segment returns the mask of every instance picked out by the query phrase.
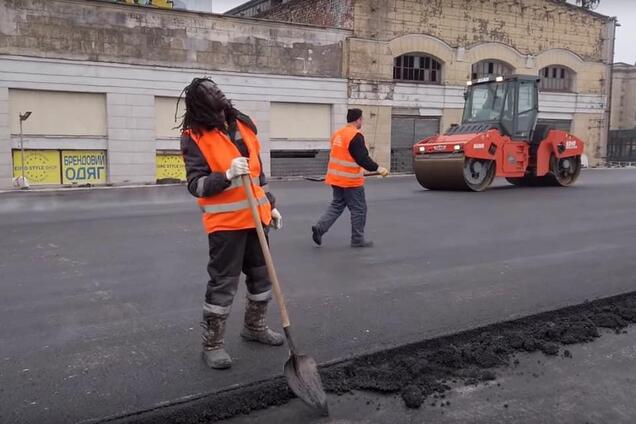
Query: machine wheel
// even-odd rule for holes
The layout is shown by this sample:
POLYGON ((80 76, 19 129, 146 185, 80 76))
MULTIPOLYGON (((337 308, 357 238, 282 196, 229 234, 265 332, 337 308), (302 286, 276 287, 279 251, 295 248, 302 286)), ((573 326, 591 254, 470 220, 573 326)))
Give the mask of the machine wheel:
POLYGON ((552 183, 552 185, 565 187, 574 183, 580 174, 581 168, 581 160, 580 156, 570 157, 559 159, 552 155, 550 161, 550 173, 548 178, 552 183))
POLYGON ((478 159, 472 158, 466 158, 464 163, 463 174, 465 183, 470 190, 478 192, 486 189, 492 182, 495 176, 496 171, 495 162, 491 160, 478 159))

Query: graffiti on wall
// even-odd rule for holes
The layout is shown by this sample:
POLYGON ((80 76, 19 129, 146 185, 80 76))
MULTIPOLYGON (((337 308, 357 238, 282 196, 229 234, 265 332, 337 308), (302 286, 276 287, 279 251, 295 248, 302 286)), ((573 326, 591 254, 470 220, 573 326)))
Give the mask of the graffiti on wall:
POLYGON ((167 8, 171 9, 174 8, 174 0, 109 0, 112 2, 128 4, 135 5, 148 6, 152 6, 162 8, 167 8))

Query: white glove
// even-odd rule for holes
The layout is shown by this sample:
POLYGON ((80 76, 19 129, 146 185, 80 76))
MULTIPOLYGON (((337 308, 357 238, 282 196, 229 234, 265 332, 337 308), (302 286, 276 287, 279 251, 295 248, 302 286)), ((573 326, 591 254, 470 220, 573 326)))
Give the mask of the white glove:
POLYGON ((387 177, 389 175, 389 171, 384 167, 380 166, 377 171, 382 177, 387 177))
POLYGON ((247 158, 243 157, 239 157, 232 160, 230 168, 226 172, 226 179, 231 180, 240 176, 249 174, 249 166, 247 158))
POLYGON ((272 221, 271 225, 274 230, 278 230, 282 229, 283 225, 283 220, 282 216, 279 211, 275 208, 271 210, 272 221))

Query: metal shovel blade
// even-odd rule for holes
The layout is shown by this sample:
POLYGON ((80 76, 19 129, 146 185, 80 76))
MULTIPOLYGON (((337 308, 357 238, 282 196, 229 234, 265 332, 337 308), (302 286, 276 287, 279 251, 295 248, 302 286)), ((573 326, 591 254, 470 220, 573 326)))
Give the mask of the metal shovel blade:
POLYGON ((319 410, 325 416, 329 415, 326 395, 324 391, 315 360, 309 356, 303 355, 292 354, 284 366, 284 374, 287 380, 288 385, 296 396, 309 405, 319 410))

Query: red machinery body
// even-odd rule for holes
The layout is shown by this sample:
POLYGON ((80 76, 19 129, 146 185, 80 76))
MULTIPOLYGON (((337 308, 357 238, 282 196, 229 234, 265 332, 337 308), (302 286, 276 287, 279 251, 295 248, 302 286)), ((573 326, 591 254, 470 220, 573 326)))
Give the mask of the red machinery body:
POLYGON ((449 130, 446 134, 429 137, 420 141, 413 146, 414 167, 416 176, 421 185, 430 189, 482 191, 490 185, 494 177, 504 177, 514 185, 569 185, 575 181, 580 171, 580 159, 585 147, 582 140, 564 131, 552 129, 543 125, 536 125, 536 113, 533 123, 530 118, 526 119, 533 129, 525 132, 525 139, 517 140, 508 135, 504 135, 501 126, 490 121, 486 123, 464 123, 449 130))

